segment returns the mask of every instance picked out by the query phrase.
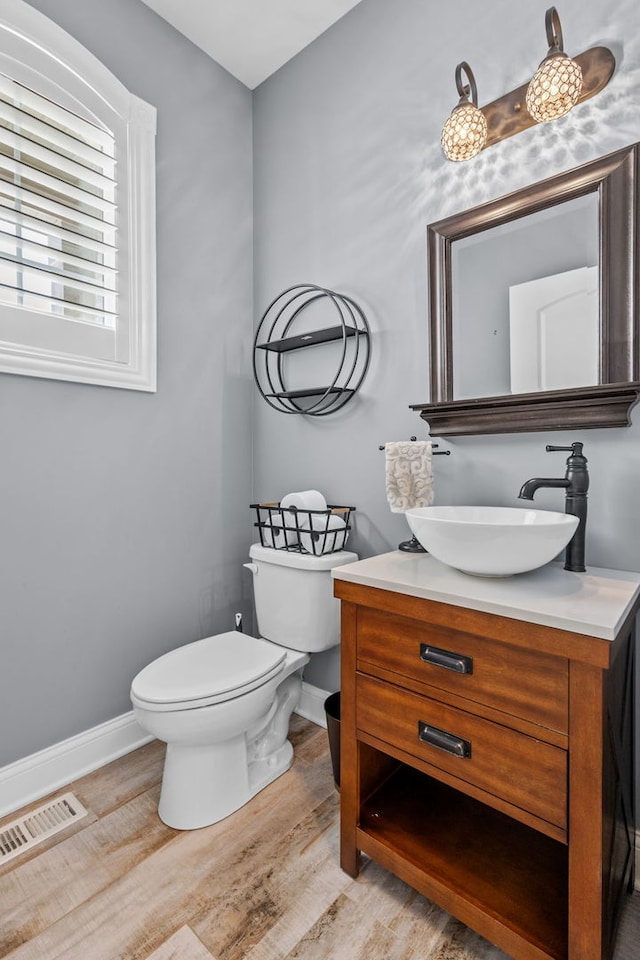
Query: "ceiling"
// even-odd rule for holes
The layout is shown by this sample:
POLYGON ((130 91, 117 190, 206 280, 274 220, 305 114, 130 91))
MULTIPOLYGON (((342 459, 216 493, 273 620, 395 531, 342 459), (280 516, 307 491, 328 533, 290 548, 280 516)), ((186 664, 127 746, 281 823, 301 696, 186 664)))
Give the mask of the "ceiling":
POLYGON ((143 0, 143 2, 225 68, 249 88, 253 89, 361 1, 359 0, 143 0))

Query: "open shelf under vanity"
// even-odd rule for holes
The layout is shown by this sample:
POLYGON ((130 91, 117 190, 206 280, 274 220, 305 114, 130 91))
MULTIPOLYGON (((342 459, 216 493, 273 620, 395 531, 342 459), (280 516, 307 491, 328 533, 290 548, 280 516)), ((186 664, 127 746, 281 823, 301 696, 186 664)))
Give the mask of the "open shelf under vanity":
POLYGON ((476 912, 492 916, 495 923, 503 926, 558 960, 567 956, 567 885, 568 855, 567 846, 406 765, 400 766, 362 805, 356 837, 359 849, 398 875, 428 897, 441 903, 449 900, 456 913, 472 925, 476 912))

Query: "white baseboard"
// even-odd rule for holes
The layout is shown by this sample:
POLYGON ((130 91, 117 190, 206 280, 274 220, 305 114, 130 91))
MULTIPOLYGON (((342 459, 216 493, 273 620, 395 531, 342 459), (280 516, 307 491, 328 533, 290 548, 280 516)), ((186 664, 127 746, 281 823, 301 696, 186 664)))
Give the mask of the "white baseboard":
MULTIPOLYGON (((152 737, 145 733, 135 721, 133 711, 122 715, 31 755, 0 768, 0 817, 7 815, 95 770, 151 741, 152 737)), ((331 693, 303 681, 300 701, 295 713, 326 729, 324 702, 331 693)), ((640 828, 635 833, 635 888, 640 891, 640 828)))
POLYGON ((299 715, 326 729, 327 724, 324 706, 324 702, 330 694, 330 692, 302 681, 302 689, 301 698, 295 712, 299 715))
POLYGON ((139 747, 153 739, 140 728, 131 711, 31 755, 0 768, 0 818, 58 789, 139 747))
MULTIPOLYGON (((131 711, 82 733, 0 768, 0 818, 67 785, 81 777, 149 742, 153 738, 142 731, 131 711)), ((303 681, 301 699, 296 711, 299 715, 321 726, 326 728, 324 702, 330 693, 303 681)))

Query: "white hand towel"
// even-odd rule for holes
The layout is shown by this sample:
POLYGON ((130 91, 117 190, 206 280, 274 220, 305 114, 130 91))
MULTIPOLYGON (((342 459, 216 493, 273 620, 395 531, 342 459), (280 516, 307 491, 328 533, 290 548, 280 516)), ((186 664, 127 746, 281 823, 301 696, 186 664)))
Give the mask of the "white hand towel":
POLYGON ((411 508, 428 506, 433 502, 434 496, 432 462, 432 441, 401 441, 385 443, 386 493, 391 512, 402 513, 411 508))

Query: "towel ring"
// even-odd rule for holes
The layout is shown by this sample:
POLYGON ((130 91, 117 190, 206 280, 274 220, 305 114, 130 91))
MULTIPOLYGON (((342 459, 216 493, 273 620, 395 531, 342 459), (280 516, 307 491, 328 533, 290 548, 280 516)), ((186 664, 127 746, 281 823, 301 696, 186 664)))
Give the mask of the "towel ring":
MULTIPOLYGON (((440 444, 434 443, 432 444, 433 456, 448 456, 451 454, 451 450, 446 450, 440 451, 436 449, 440 444)), ((385 445, 383 444, 378 447, 379 451, 385 451, 385 445)), ((415 436, 411 436, 409 441, 413 442, 417 439, 415 436)))

